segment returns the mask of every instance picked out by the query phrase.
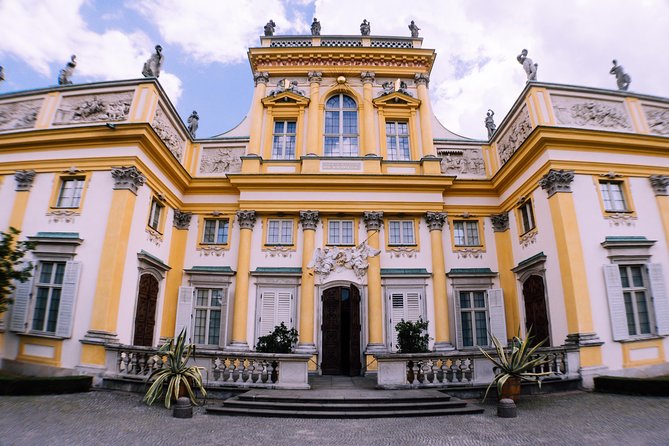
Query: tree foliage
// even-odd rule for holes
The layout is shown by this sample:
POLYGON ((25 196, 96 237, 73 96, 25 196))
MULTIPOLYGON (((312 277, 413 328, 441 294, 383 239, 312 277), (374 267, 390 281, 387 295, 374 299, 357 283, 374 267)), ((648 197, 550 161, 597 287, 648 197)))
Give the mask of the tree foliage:
POLYGON ((256 352, 269 353, 291 353, 298 339, 298 331, 294 328, 288 329, 282 321, 280 325, 275 326, 273 332, 267 335, 259 337, 256 347, 256 352))
POLYGON ((33 268, 32 264, 26 264, 24 258, 28 252, 34 249, 34 243, 26 241, 17 241, 20 232, 17 228, 10 227, 8 233, 0 232, 0 313, 7 311, 9 305, 12 301, 11 295, 15 288, 14 281, 25 282, 31 277, 33 268))
POLYGON ((406 321, 403 319, 398 323, 396 324, 398 352, 401 353, 424 353, 429 351, 428 348, 430 338, 427 332, 428 326, 428 321, 424 321, 420 317, 416 322, 406 321))

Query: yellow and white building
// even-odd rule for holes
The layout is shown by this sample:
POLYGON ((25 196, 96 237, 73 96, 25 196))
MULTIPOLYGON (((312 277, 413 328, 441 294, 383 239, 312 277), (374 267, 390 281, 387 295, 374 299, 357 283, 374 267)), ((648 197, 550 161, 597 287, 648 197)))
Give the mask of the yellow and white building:
POLYGON ((238 127, 210 139, 193 139, 156 79, 142 79, 56 87, 0 95, 0 228, 16 227, 37 246, 31 257, 36 267, 32 281, 18 285, 12 310, 5 314, 0 338, 3 366, 38 373, 107 373, 109 352, 122 346, 155 347, 185 327, 200 352, 252 352, 257 339, 282 321, 299 331, 298 351, 307 355, 311 372, 330 374, 375 373, 378 355, 396 350, 394 326, 401 319, 428 319, 432 350, 439 354, 477 352, 476 346, 489 346, 492 334, 504 339, 529 328, 551 346, 576 352, 578 370, 587 386, 596 373, 637 374, 667 367, 669 343, 669 100, 627 92, 529 82, 489 142, 465 138, 448 131, 431 112, 428 82, 436 52, 422 47, 422 38, 359 36, 262 36, 261 45, 248 51, 255 87, 250 112, 238 127))

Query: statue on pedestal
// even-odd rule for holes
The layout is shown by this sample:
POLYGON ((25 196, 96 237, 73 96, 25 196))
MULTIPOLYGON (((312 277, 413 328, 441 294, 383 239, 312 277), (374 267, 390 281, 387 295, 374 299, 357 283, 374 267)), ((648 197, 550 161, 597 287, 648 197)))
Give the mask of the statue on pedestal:
POLYGON ((490 139, 493 135, 496 129, 496 125, 493 120, 494 112, 493 110, 489 109, 486 114, 485 122, 485 126, 488 132, 488 139, 490 139))
POLYGON ((527 80, 530 81, 536 80, 537 74, 538 64, 534 63, 531 58, 527 57, 528 53, 528 49, 523 49, 520 55, 517 56, 517 60, 523 67, 527 75, 527 80))
POLYGON ((195 138, 199 123, 199 117, 198 112, 194 110, 187 120, 188 124, 188 130, 192 137, 195 138))
POLYGON ((267 24, 264 27, 264 35, 267 36, 273 36, 275 31, 276 25, 274 21, 273 20, 269 20, 267 24))
POLYGON ((369 36, 371 31, 371 23, 364 19, 360 26, 360 31, 362 36, 369 36))
POLYGON ((315 18, 314 17, 313 22, 311 25, 311 32, 312 36, 320 36, 321 30, 321 25, 319 21, 315 18))
POLYGON ((164 61, 164 57, 162 53, 162 48, 160 45, 156 45, 155 49, 155 53, 146 61, 143 67, 142 74, 145 77, 152 77, 159 78, 161 68, 164 61))
POLYGON ((60 70, 58 78, 58 85, 71 85, 72 83, 71 77, 72 77, 74 70, 76 66, 76 55, 72 55, 70 61, 66 64, 64 68, 60 70))
POLYGON ((413 20, 412 20, 408 27, 411 33, 411 37, 413 38, 417 38, 419 36, 419 32, 420 28, 419 29, 413 20))
POLYGON ((617 84, 619 90, 623 91, 627 91, 629 86, 631 82, 631 78, 628 74, 624 73, 622 65, 618 65, 616 60, 612 60, 613 66, 610 70, 610 74, 615 75, 617 84))

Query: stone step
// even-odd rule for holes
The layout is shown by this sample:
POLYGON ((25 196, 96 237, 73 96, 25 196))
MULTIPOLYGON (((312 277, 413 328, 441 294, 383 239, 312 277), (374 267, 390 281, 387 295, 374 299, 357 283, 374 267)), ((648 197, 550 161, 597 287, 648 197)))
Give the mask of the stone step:
POLYGON ((268 409, 288 411, 332 411, 353 412, 376 411, 391 411, 412 409, 425 410, 423 409, 460 408, 467 406, 467 403, 461 400, 437 399, 433 401, 425 401, 399 402, 395 400, 376 400, 372 402, 352 402, 348 400, 315 402, 311 400, 290 402, 280 401, 264 401, 244 400, 238 397, 235 397, 225 400, 221 407, 246 408, 250 411, 258 409, 268 409))
POLYGON ((443 402, 447 402, 451 400, 451 396, 441 393, 428 396, 413 396, 399 397, 395 395, 391 396, 344 397, 330 397, 326 396, 318 397, 308 397, 291 395, 261 394, 255 394, 250 392, 238 395, 235 398, 241 401, 251 401, 271 403, 310 403, 336 405, 345 404, 385 404, 389 402, 408 404, 417 404, 425 402, 433 402, 438 401, 443 402))

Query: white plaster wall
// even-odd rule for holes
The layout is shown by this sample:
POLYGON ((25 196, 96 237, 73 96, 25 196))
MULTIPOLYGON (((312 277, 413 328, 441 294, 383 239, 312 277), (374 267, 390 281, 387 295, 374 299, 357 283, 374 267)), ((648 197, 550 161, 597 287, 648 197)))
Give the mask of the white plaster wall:
POLYGON ((9 221, 15 197, 15 191, 16 183, 13 175, 2 175, 0 178, 0 230, 5 231, 9 228, 9 221))

